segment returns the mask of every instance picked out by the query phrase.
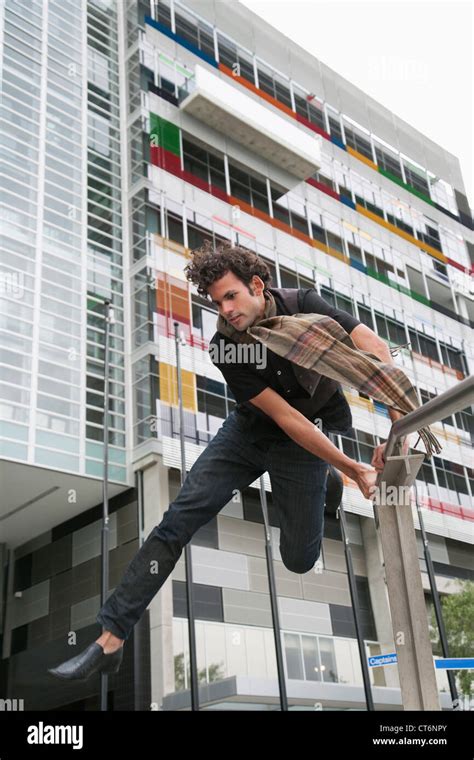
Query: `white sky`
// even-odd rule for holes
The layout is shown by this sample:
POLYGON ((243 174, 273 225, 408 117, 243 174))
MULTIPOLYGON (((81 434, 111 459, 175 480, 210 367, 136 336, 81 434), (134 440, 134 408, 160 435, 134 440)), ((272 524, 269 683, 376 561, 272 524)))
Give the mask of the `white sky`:
POLYGON ((434 2, 430 0, 381 0, 366 2, 358 0, 241 0, 239 1, 346 79, 361 89, 438 144, 459 158, 470 207, 474 209, 473 164, 473 39, 473 3, 464 1, 434 2))

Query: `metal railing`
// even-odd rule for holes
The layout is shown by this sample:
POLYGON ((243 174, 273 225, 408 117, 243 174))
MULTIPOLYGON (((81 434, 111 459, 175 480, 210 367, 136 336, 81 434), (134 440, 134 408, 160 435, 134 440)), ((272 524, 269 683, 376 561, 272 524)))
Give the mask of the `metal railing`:
MULTIPOLYGON (((384 451, 385 468, 377 476, 376 485, 380 494, 380 486, 389 486, 398 494, 395 505, 383 497, 373 504, 376 527, 380 535, 393 633, 396 648, 403 707, 407 710, 440 710, 428 626, 411 503, 405 501, 401 494, 413 485, 424 458, 424 454, 413 449, 406 454, 402 454, 402 443, 406 435, 464 409, 474 400, 474 376, 469 376, 445 392, 395 422, 392 426, 384 451)), ((429 580, 444 657, 449 657, 447 641, 433 566, 421 511, 415 489, 415 495, 429 580)), ((454 710, 458 700, 453 673, 447 672, 454 710)))
POLYGON ((470 375, 443 393, 398 420, 392 425, 383 456, 387 457, 393 454, 400 439, 420 428, 443 419, 451 414, 461 411, 474 401, 474 375, 470 375))

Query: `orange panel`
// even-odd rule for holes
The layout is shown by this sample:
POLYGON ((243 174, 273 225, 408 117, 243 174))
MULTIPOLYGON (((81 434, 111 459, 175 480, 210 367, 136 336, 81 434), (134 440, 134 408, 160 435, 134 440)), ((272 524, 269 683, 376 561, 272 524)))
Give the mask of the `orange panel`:
POLYGON ((345 146, 348 153, 372 168, 378 172, 378 168, 376 164, 368 158, 349 146, 345 146))
POLYGON ((169 277, 158 274, 156 292, 156 306, 159 313, 170 317, 170 319, 175 319, 188 325, 191 325, 191 315, 189 299, 188 288, 171 283, 169 277))
POLYGON ((413 236, 403 230, 379 217, 378 215, 373 213, 360 204, 356 203, 356 210, 363 215, 402 238, 413 244, 439 260, 446 263, 446 257, 440 252, 431 246, 417 239, 413 236))

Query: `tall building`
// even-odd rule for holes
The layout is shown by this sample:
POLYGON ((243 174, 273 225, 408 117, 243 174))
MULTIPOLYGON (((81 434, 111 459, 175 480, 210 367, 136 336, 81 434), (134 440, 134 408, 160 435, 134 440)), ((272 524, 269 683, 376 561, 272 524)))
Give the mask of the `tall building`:
MULTIPOLYGON (((396 358, 425 402, 473 372, 474 298, 469 278, 474 252, 473 224, 458 160, 236 1, 4 0, 1 16, 2 257, 1 262, 1 440, 0 575, 1 697, 24 698, 25 709, 99 708, 99 682, 69 685, 49 679, 45 670, 70 654, 70 636, 84 646, 101 633, 95 618, 100 604, 104 399, 104 300, 111 299, 109 408, 110 590, 115 587, 128 563, 179 491, 180 448, 174 322, 179 322, 187 467, 191 467, 236 403, 208 354, 208 342, 216 329, 217 310, 188 284, 183 271, 192 250, 208 238, 216 244, 228 240, 257 252, 269 265, 275 287, 313 287, 330 303, 356 316, 391 345, 405 344, 396 358)), ((199 678, 209 686, 202 709, 280 709, 259 485, 257 481, 235 497, 191 539, 199 678)), ((314 569, 301 575, 287 571, 279 554, 279 521, 267 474, 265 478, 290 709, 365 709, 361 669, 339 521, 326 515, 322 555, 314 569)), ((432 426, 444 449, 419 470, 418 488, 440 594, 458 593, 464 579, 473 579, 473 412, 468 408, 432 426)), ((184 553, 127 642, 122 670, 108 681, 112 709, 187 709, 190 703, 184 553)), ((371 504, 347 478, 344 496, 367 656, 395 651, 377 537, 371 504)), ((356 460, 370 463, 373 447, 388 436, 390 421, 385 406, 345 387, 353 416, 352 436, 337 436, 337 445, 356 460)), ((396 667, 371 668, 375 705, 399 710, 401 701, 396 667)), ((420 565, 429 615, 432 601, 418 529, 420 565)), ((451 706, 446 679, 439 678, 441 704, 451 706)))

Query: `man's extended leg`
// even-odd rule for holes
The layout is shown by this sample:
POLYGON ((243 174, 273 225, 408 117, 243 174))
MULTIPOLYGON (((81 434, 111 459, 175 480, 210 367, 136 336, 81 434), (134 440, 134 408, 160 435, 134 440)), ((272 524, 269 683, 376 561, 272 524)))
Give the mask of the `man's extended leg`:
POLYGON ((151 532, 127 568, 119 584, 100 610, 96 619, 105 629, 121 639, 127 639, 133 627, 174 568, 185 546, 200 527, 212 519, 230 500, 235 489, 242 490, 259 477, 265 470, 264 452, 247 440, 235 416, 232 412, 190 470, 180 491, 165 513, 161 522, 151 532))
POLYGON ((119 669, 123 655, 123 642, 128 638, 133 627, 174 568, 185 546, 199 528, 215 516, 230 500, 235 490, 243 490, 265 471, 264 452, 245 437, 245 431, 235 413, 231 413, 189 472, 180 491, 165 513, 161 522, 151 532, 126 569, 122 579, 114 591, 101 608, 96 619, 104 627, 104 634, 82 652, 48 671, 53 676, 67 680, 86 680, 95 673, 115 673, 119 669), (120 640, 120 646, 114 646, 105 638, 111 635, 120 640))

